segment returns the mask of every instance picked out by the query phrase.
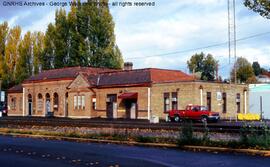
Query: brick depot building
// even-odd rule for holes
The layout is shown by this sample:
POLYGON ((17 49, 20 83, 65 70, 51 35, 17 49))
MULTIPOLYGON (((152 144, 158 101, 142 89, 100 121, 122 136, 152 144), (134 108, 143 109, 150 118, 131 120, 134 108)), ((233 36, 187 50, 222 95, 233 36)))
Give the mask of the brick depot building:
POLYGON ((69 68, 56 69, 44 71, 39 74, 26 79, 21 85, 14 86, 8 90, 8 116, 45 116, 52 114, 57 117, 84 118, 93 118, 98 117, 111 118, 149 119, 153 116, 157 116, 161 119, 165 119, 164 111, 171 109, 183 109, 189 104, 195 104, 208 106, 210 110, 219 112, 222 118, 235 118, 238 113, 248 113, 248 89, 246 85, 240 85, 221 83, 197 81, 191 76, 180 71, 153 68, 139 69, 125 68, 125 70, 115 70, 102 68, 82 67, 67 67, 69 68))

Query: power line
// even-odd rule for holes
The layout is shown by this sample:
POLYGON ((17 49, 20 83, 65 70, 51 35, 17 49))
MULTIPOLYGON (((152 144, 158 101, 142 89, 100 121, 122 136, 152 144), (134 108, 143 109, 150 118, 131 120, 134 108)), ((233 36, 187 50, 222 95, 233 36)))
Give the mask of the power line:
MULTIPOLYGON (((183 50, 171 52, 160 54, 148 56, 141 56, 129 58, 127 58, 127 60, 138 59, 142 59, 152 57, 161 57, 170 55, 174 55, 176 54, 189 52, 203 49, 211 48, 220 46, 225 45, 229 44, 228 43, 228 40, 227 42, 218 43, 214 44, 201 47, 194 48, 183 50)), ((270 31, 262 33, 260 33, 248 36, 242 38, 236 39, 237 42, 246 40, 269 34, 270 34, 270 31)))

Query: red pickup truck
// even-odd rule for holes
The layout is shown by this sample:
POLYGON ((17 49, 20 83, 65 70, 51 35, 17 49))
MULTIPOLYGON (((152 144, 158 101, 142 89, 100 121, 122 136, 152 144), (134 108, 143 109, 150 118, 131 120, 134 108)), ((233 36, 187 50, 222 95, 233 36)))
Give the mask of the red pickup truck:
POLYGON ((203 122, 210 121, 217 122, 220 118, 219 113, 217 112, 213 112, 209 111, 207 107, 203 106, 195 105, 188 105, 185 110, 170 110, 164 113, 168 114, 168 119, 171 121, 179 122, 181 119, 185 119, 200 120, 203 122))

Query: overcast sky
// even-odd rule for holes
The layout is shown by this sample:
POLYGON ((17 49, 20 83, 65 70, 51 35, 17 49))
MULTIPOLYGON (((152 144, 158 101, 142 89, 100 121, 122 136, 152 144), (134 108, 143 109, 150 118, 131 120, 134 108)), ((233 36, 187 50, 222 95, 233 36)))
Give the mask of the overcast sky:
MULTIPOLYGON (((224 78, 229 75, 229 70, 228 45, 224 44, 214 47, 206 47, 218 44, 228 41, 227 14, 227 0, 148 0, 150 2, 155 2, 155 6, 149 7, 125 7, 119 6, 115 7, 109 6, 115 22, 115 31, 117 43, 123 55, 125 61, 132 61, 135 68, 143 68, 152 67, 181 70, 187 73, 186 61, 195 53, 211 53, 219 61, 221 74, 224 78)), ((241 56, 247 58, 250 62, 257 61, 263 66, 269 68, 270 60, 270 45, 269 41, 270 37, 270 21, 247 9, 243 4, 242 0, 236 0, 236 26, 237 40, 255 35, 257 37, 242 40, 237 43, 237 56, 241 56)), ((54 21, 54 12, 56 8, 49 5, 42 7, 30 7, 20 6, 12 7, 4 6, 4 0, 0 0, 0 22, 7 20, 11 26, 20 25, 25 33, 27 30, 36 31, 46 31, 47 24, 54 21)), ((147 0, 110 0, 110 2, 139 2, 147 0)), ((51 1, 33 0, 34 1, 45 2, 49 3, 51 1)), ((65 2, 65 0, 58 0, 58 2, 65 2)))

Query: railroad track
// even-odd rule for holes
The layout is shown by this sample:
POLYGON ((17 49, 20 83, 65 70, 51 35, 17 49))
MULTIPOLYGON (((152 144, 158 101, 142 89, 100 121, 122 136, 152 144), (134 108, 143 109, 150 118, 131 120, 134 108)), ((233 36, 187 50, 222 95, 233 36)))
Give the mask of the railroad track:
MULTIPOLYGON (((182 123, 169 122, 165 122, 161 121, 160 123, 156 124, 152 124, 145 120, 132 120, 118 119, 114 120, 102 119, 80 119, 60 118, 56 118, 34 117, 2 117, 0 120, 0 127, 12 126, 16 125, 23 126, 46 126, 77 127, 81 127, 102 128, 100 127, 108 128, 112 128, 141 129, 164 130, 170 130, 175 131, 181 129, 182 123)), ((208 123, 207 126, 210 132, 223 132, 238 133, 244 122, 229 122, 221 121, 218 123, 208 123)), ((204 125, 201 123, 192 123, 194 131, 201 131, 204 129, 204 125)))

